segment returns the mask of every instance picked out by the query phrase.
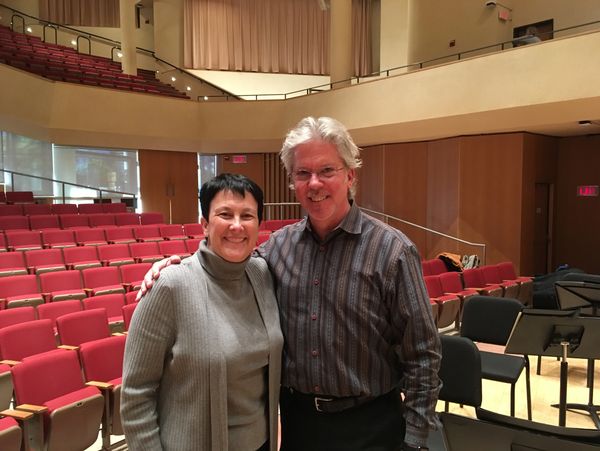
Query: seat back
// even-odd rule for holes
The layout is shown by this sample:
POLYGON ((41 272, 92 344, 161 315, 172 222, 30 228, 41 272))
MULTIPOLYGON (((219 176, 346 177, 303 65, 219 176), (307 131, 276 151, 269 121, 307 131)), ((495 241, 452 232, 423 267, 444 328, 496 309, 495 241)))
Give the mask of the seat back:
POLYGON ((474 341, 500 345, 506 345, 514 324, 518 315, 523 310, 523 304, 515 299, 489 296, 473 296, 465 301, 463 308, 463 313, 460 334, 474 341))
POLYGON ((158 241, 159 253, 165 256, 187 254, 188 252, 184 240, 167 240, 159 242, 158 241))
POLYGON ((200 243, 203 239, 186 239, 188 240, 185 240, 187 251, 192 254, 198 251, 200 243))
POLYGON ((0 230, 30 230, 29 224, 29 220, 27 216, 21 215, 17 215, 11 216, 8 215, 4 216, 0 216, 0 230))
POLYGON ((81 345, 80 352, 81 359, 84 375, 86 381, 102 381, 107 382, 122 376, 124 351, 126 335, 119 335, 84 343, 81 345))
POLYGON ((442 385, 439 395, 439 400, 467 405, 474 407, 480 407, 482 400, 482 381, 481 360, 479 351, 475 344, 469 339, 464 337, 445 335, 439 335, 442 347, 442 357, 439 371, 439 375, 442 385))
POLYGON ((163 239, 160 233, 158 226, 150 225, 146 225, 140 226, 133 227, 133 231, 135 238, 141 241, 151 240, 158 241, 163 239))
POLYGON ((137 263, 119 267, 122 283, 126 283, 131 284, 140 283, 143 279, 146 273, 151 269, 152 265, 151 263, 137 263))
POLYGON ((107 228, 105 231, 106 237, 109 242, 120 241, 127 241, 134 242, 135 240, 133 233, 132 228, 127 226, 121 226, 119 227, 111 228, 107 228))
POLYGON ((0 329, 6 327, 16 324, 32 321, 36 319, 36 313, 34 307, 30 306, 24 306, 10 309, 0 310, 0 329))
POLYGON ((137 258, 141 258, 147 256, 161 255, 160 254, 157 242, 145 242, 141 243, 133 243, 129 244, 132 257, 137 258))
POLYGON ((52 207, 52 212, 57 215, 68 214, 77 214, 78 212, 77 205, 75 204, 53 204, 52 207))
POLYGON ((40 286, 42 293, 49 293, 57 291, 71 290, 82 289, 81 276, 79 271, 62 271, 58 272, 51 272, 39 274, 40 286))
POLYGON ((59 221, 63 229, 89 228, 89 224, 88 215, 84 214, 59 214, 59 221))
POLYGON ((16 324, 0 329, 0 354, 2 359, 19 361, 27 357, 56 349, 56 343, 51 321, 46 318, 41 320, 35 320, 16 324))
POLYGON ((64 262, 63 255, 60 249, 42 249, 40 250, 30 250, 25 252, 25 257, 26 263, 28 267, 36 267, 42 265, 51 265, 64 266, 64 262))
POLYGON ((75 237, 73 231, 69 230, 43 230, 42 233, 42 241, 45 247, 56 247, 75 246, 75 237))
POLYGON ((4 252, 0 254, 0 276, 7 276, 21 274, 26 274, 26 266, 22 252, 4 252))
POLYGON ((0 204, 0 216, 21 216, 24 214, 23 209, 23 205, 19 204, 5 205, 7 204, 0 204))
POLYGON ((48 215, 52 214, 52 206, 49 204, 22 204, 23 210, 24 215, 48 215))
POLYGON ((31 230, 52 229, 60 229, 59 219, 56 215, 50 214, 45 215, 35 215, 29 217, 30 226, 31 230))
POLYGON ((35 203, 34 197, 32 191, 6 191, 6 201, 9 203, 35 203))
POLYGON ((126 293, 125 294, 125 303, 127 304, 131 304, 136 302, 136 300, 137 294, 139 290, 133 290, 135 291, 130 291, 126 293))
POLYGON ((123 258, 126 259, 131 259, 131 256, 129 246, 126 244, 110 244, 106 245, 102 245, 97 247, 98 254, 100 261, 106 261, 123 258))
POLYGON ((81 271, 84 285, 85 288, 93 288, 112 285, 121 285, 118 267, 100 267, 98 268, 88 268, 81 271))
POLYGON ((160 225, 159 228, 160 235, 164 238, 178 239, 182 239, 185 237, 182 224, 170 224, 168 225, 160 225))
POLYGON ((448 271, 448 270, 445 263, 441 259, 437 258, 429 260, 429 267, 432 275, 435 275, 444 273, 448 271))
POLYGON ((77 312, 82 310, 82 306, 80 300, 66 300, 66 301, 46 303, 38 306, 37 309, 38 319, 49 319, 52 323, 52 327, 56 329, 56 319, 61 316, 71 313, 77 312))
POLYGON ((162 213, 154 212, 145 212, 140 214, 140 224, 143 225, 160 224, 164 224, 164 221, 162 213))
POLYGON ((121 226, 136 226, 140 225, 139 215, 135 213, 116 213, 115 216, 115 221, 116 225, 121 226))
POLYGON ((502 262, 496 265, 500 274, 501 278, 504 280, 514 280, 517 278, 513 263, 509 261, 505 262, 502 262))
POLYGON ((463 287, 460 273, 456 272, 447 272, 439 275, 439 279, 442 287, 442 290, 447 293, 457 293, 463 290, 463 287))
POLYGON ((443 296, 443 293, 439 277, 438 275, 424 276, 424 281, 430 298, 433 298, 443 296))
POLYGON ((467 269, 463 271, 463 280, 465 288, 474 287, 482 288, 486 286, 481 273, 481 268, 473 268, 471 269, 467 269))
POLYGON ((115 217, 113 214, 105 213, 99 213, 97 214, 89 214, 88 219, 91 227, 98 227, 115 226, 115 217))
POLYGON ((124 323, 125 330, 128 330, 135 310, 138 304, 138 302, 132 302, 134 303, 127 304, 122 308, 124 323))
POLYGON ((56 325, 60 341, 64 345, 78 346, 82 343, 103 338, 110 336, 110 332, 107 314, 105 309, 101 308, 87 310, 67 314, 61 316, 56 319, 56 325))
POLYGON ((486 265, 481 267, 480 267, 483 277, 485 284, 498 284, 503 282, 502 278, 499 270, 496 265, 486 265))
POLYGON ((33 231, 25 230, 19 231, 15 230, 5 231, 7 242, 9 248, 17 250, 18 249, 41 249, 42 247, 41 235, 39 231, 33 231))
POLYGON ((103 229, 99 228, 90 228, 88 229, 76 229, 75 232, 76 241, 82 245, 102 243, 106 244, 106 239, 105 234, 103 229))
POLYGON ((204 235, 204 230, 202 224, 198 223, 186 223, 188 224, 184 224, 184 234, 191 238, 196 237, 202 235, 204 235))
POLYGON ((122 308, 125 304, 124 294, 120 293, 111 293, 113 294, 99 295, 83 299, 83 309, 85 310, 104 309, 108 318, 122 317, 122 308))
POLYGON ((71 248, 67 248, 63 249, 64 262, 68 265, 72 265, 78 262, 91 261, 99 261, 96 246, 81 246, 79 247, 71 248))
POLYGON ((80 214, 94 214, 103 213, 103 208, 102 204, 98 204, 92 203, 94 204, 78 204, 78 210, 80 214))
POLYGON ((27 275, 19 275, 0 278, 0 299, 16 296, 39 293, 36 277, 37 276, 29 274, 27 275))
POLYGON ((127 212, 127 207, 125 203, 104 203, 103 202, 102 207, 104 213, 123 213, 127 212))

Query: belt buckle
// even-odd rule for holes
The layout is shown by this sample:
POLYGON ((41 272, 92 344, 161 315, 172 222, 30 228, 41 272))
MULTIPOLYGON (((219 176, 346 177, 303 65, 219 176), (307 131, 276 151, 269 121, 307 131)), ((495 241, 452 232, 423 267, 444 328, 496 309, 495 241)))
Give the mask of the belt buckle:
POLYGON ((333 400, 332 398, 314 397, 314 402, 316 411, 321 412, 323 412, 322 408, 321 410, 320 402, 329 402, 333 400))

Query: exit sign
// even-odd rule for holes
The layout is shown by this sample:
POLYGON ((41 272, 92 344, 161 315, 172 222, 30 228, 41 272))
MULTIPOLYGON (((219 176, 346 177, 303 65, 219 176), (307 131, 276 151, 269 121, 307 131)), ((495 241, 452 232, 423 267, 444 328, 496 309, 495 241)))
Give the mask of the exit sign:
POLYGON ((582 197, 598 197, 599 193, 599 186, 597 185, 584 185, 580 186, 577 186, 577 196, 582 197))
POLYGON ((234 155, 232 158, 232 163, 235 164, 245 164, 247 163, 247 159, 246 155, 234 155))

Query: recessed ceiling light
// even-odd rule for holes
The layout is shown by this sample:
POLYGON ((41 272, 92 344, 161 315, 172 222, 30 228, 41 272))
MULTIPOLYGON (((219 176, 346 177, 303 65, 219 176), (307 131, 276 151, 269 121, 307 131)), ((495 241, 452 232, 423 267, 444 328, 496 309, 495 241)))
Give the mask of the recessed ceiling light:
POLYGON ((592 124, 593 123, 589 120, 581 120, 578 122, 580 126, 588 126, 592 124))
POLYGON ((73 39, 72 41, 71 39, 71 45, 75 46, 77 45, 77 41, 73 39))
POLYGON ((28 33, 32 33, 32 28, 31 27, 27 27, 26 30, 28 33))
POLYGON ((187 91, 191 91, 191 87, 189 86, 186 87, 187 91))
POLYGON ((208 96, 204 96, 204 98, 203 98, 206 102, 208 100, 208 96))
POLYGON ((118 58, 122 58, 123 57, 123 53, 121 52, 117 52, 117 56, 118 58))
POLYGON ((175 82, 176 81, 176 77, 172 76, 171 79, 172 82, 175 82))

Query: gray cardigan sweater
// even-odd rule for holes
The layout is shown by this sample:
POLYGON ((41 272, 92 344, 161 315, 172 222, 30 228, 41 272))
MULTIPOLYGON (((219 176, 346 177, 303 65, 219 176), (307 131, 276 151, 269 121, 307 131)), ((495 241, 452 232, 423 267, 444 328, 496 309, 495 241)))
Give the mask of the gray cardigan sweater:
MULTIPOLYGON (((128 446, 131 451, 171 450, 184 451, 224 451, 228 449, 226 363, 220 349, 218 334, 213 333, 220 327, 218 321, 210 317, 207 305, 207 282, 197 253, 181 263, 164 269, 152 290, 144 298, 135 310, 126 344, 121 401, 122 420, 128 446)), ((269 339, 268 399, 270 450, 275 451, 277 446, 277 413, 280 377, 282 337, 271 275, 264 260, 250 257, 245 270, 253 288, 269 339)))

